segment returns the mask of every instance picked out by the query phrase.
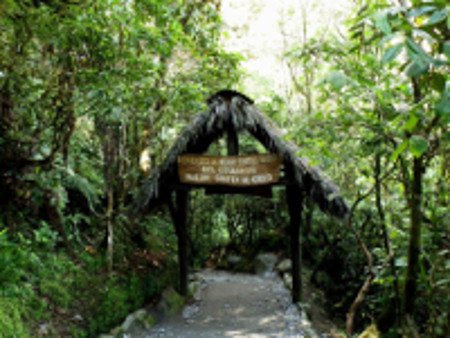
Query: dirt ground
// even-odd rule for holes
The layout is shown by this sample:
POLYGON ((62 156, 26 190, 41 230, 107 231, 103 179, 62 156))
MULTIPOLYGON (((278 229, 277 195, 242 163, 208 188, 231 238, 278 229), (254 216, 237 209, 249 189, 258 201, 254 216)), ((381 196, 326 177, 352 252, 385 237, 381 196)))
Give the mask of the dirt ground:
POLYGON ((297 307, 291 303, 290 293, 277 275, 273 273, 262 276, 215 271, 203 271, 196 276, 200 281, 200 287, 193 303, 185 307, 181 314, 164 320, 149 331, 144 331, 134 334, 129 338, 160 337, 249 337, 314 337, 310 323, 297 307))

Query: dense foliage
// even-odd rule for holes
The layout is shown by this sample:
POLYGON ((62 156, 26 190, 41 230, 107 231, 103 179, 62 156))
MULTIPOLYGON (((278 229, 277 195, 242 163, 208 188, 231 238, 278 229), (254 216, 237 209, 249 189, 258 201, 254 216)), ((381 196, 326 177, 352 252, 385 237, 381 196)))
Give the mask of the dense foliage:
MULTIPOLYGON (((156 298, 168 284, 176 284, 176 237, 168 211, 161 207, 145 218, 128 211, 141 183, 151 168, 160 163, 179 132, 193 116, 203 110, 205 98, 216 90, 239 85, 238 56, 224 51, 220 44, 220 1, 183 0, 177 1, 139 0, 20 1, 7 0, 0 3, 0 336, 94 336, 117 325, 130 312, 156 298)), ((310 268, 309 279, 325 292, 331 315, 341 327, 359 291, 362 297, 347 333, 359 331, 372 322, 388 337, 412 336, 444 337, 450 334, 450 267, 449 206, 450 27, 449 8, 446 0, 413 1, 359 3, 347 23, 348 37, 325 34, 321 39, 307 39, 285 51, 285 59, 292 73, 292 91, 288 97, 276 96, 259 107, 285 131, 285 138, 301 146, 301 155, 322 168, 338 185, 352 208, 349 221, 342 223, 321 214, 308 200, 303 219, 303 255, 310 268)), ((209 196, 200 191, 192 194, 189 222, 191 265, 195 267, 219 263, 227 252, 253 257, 260 251, 274 251, 286 255, 288 218, 283 189, 275 190, 272 199, 244 196, 209 196)), ((241 152, 261 151, 261 146, 245 135, 240 140, 241 152)), ((225 154, 223 141, 212 146, 211 153, 225 154)))
POLYGON ((448 155, 449 135, 448 128, 450 107, 449 46, 450 31, 449 8, 445 1, 400 1, 396 3, 377 1, 362 4, 348 22, 349 38, 328 37, 322 41, 311 40, 303 46, 294 46, 285 56, 293 69, 302 69, 314 63, 314 77, 318 81, 308 82, 301 76, 298 81, 313 90, 296 92, 309 114, 297 117, 296 128, 290 128, 290 134, 297 143, 304 145, 305 155, 324 166, 335 177, 353 204, 352 220, 371 254, 368 258, 354 250, 354 241, 346 229, 324 231, 322 223, 313 222, 313 231, 308 237, 306 244, 316 257, 317 247, 313 246, 322 232, 328 247, 317 263, 318 267, 331 264, 326 277, 330 279, 329 296, 346 312, 358 289, 354 283, 363 283, 363 276, 371 284, 362 314, 375 321, 383 332, 416 336, 419 332, 428 337, 447 336, 449 331, 449 280, 448 155), (309 92, 315 93, 313 101, 305 95, 309 92))
POLYGON ((141 179, 162 156, 181 126, 203 107, 205 96, 237 80, 237 57, 222 50, 219 43, 221 21, 214 1, 40 1, 11 1, 0 3, 0 191, 0 262, 1 304, 0 317, 0 336, 35 336, 39 330, 60 332, 52 334, 94 335, 108 330, 119 322, 131 311, 144 304, 174 279, 175 254, 173 229, 165 216, 139 221, 125 212, 141 179))

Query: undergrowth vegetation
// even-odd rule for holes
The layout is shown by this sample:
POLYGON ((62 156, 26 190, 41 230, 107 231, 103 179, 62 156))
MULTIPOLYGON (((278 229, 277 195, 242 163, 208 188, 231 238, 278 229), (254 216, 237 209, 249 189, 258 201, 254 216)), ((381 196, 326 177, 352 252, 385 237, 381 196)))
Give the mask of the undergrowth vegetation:
MULTIPOLYGON (((33 239, 26 239, 22 236, 15 236, 7 233, 5 229, 1 232, 0 243, 1 255, 0 264, 2 268, 0 286, 0 303, 2 304, 0 312, 1 337, 33 337, 37 334, 56 336, 94 336, 99 333, 106 332, 123 321, 127 314, 155 300, 168 285, 172 284, 176 277, 174 261, 164 258, 175 254, 172 249, 160 248, 156 252, 165 257, 145 257, 136 250, 129 257, 123 256, 124 260, 112 275, 106 271, 104 256, 88 247, 79 249, 76 261, 68 256, 64 249, 54 247, 59 243, 58 235, 46 226, 35 231, 33 239)), ((152 234, 153 242, 166 241, 160 234, 152 234)))

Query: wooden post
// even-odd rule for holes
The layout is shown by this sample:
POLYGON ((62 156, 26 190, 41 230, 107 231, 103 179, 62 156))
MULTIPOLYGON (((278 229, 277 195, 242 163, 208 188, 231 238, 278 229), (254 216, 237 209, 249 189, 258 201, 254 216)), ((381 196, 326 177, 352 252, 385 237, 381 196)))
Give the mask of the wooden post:
POLYGON ((227 130, 227 155, 230 156, 235 156, 239 155, 239 145, 238 136, 236 132, 233 127, 229 126, 227 130))
POLYGON ((292 269, 292 300, 294 304, 301 301, 302 288, 301 281, 301 250, 300 233, 302 218, 303 200, 302 195, 302 191, 296 186, 287 185, 286 190, 286 195, 290 219, 290 229, 291 243, 290 247, 291 251, 292 269))
POLYGON ((187 220, 188 195, 188 191, 184 190, 177 190, 176 193, 177 215, 177 221, 176 228, 177 226, 178 246, 179 274, 180 288, 180 294, 187 297, 188 289, 188 250, 187 245, 188 241, 187 220))
POLYGON ((176 206, 174 206, 172 198, 170 195, 168 202, 171 214, 174 224, 177 237, 178 245, 179 282, 179 291, 182 296, 187 296, 188 290, 188 242, 187 219, 188 197, 188 191, 180 189, 175 191, 176 206))

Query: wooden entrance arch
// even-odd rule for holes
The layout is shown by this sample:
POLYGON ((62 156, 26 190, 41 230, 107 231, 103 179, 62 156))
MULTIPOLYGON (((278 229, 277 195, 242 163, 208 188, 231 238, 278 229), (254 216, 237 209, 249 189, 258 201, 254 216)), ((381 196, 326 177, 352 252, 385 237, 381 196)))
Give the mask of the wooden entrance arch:
POLYGON ((223 90, 208 98, 208 110, 195 117, 190 125, 183 130, 160 167, 154 169, 142 186, 137 201, 138 210, 148 212, 158 204, 167 203, 173 220, 178 241, 178 250, 180 293, 186 296, 188 283, 188 247, 187 219, 189 190, 196 188, 214 188, 225 193, 247 193, 259 188, 270 189, 277 184, 286 187, 286 196, 290 220, 290 245, 292 264, 292 300, 297 303, 301 298, 301 263, 300 232, 304 199, 308 198, 317 204, 322 211, 341 219, 348 215, 348 206, 340 196, 335 185, 315 168, 308 165, 306 160, 298 156, 299 150, 294 144, 284 141, 273 123, 262 114, 247 96, 231 90, 223 90), (227 141, 227 156, 223 162, 235 163, 229 158, 239 159, 239 133, 246 131, 263 145, 270 155, 279 160, 282 166, 276 179, 268 179, 268 175, 273 173, 268 166, 264 169, 264 160, 253 162, 249 159, 240 161, 248 164, 233 170, 221 169, 220 165, 211 160, 197 158, 209 164, 208 169, 196 169, 188 166, 195 162, 195 156, 205 153, 210 145, 218 139, 225 136, 227 141), (265 178, 250 176, 259 174, 266 175, 265 178), (184 176, 187 170, 191 177, 184 176), (224 174, 220 177, 215 177, 218 173, 224 174))

